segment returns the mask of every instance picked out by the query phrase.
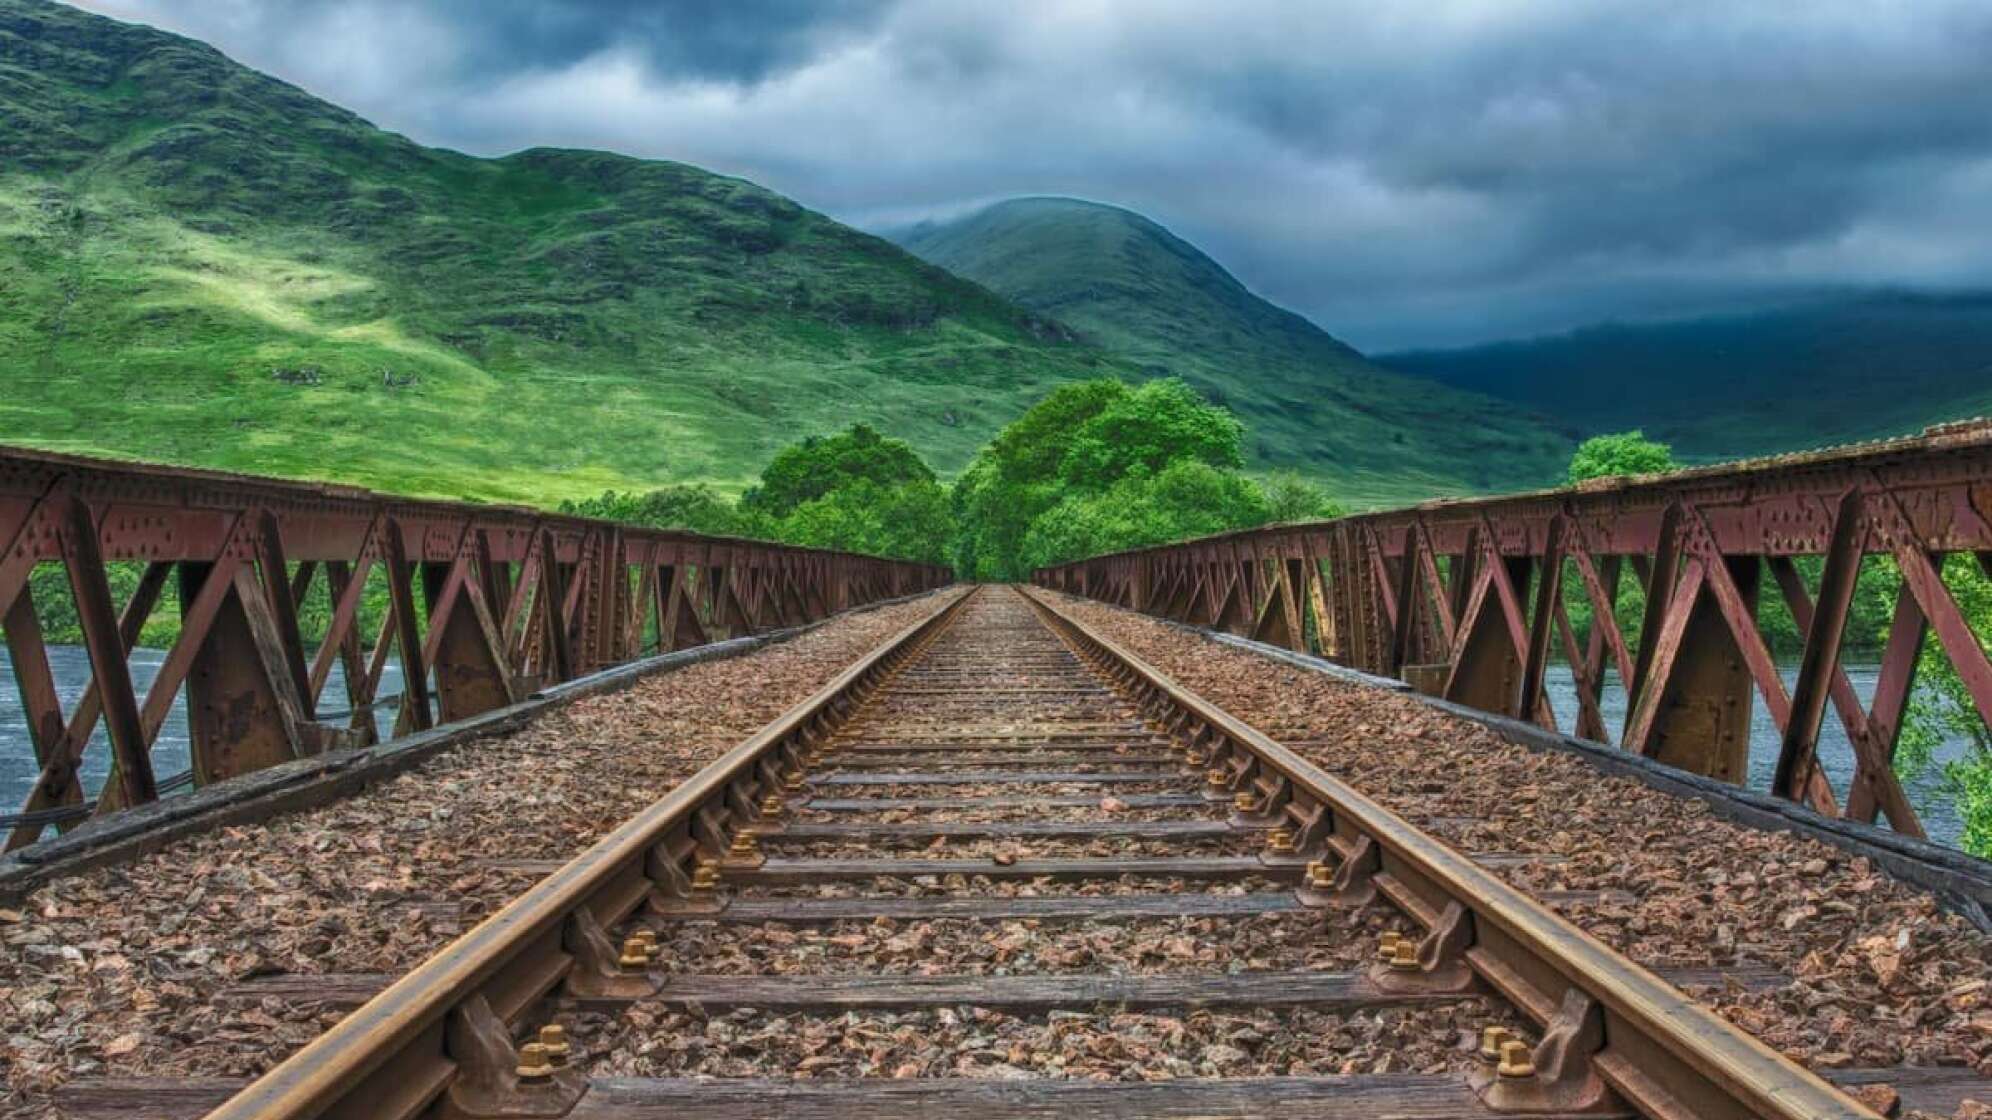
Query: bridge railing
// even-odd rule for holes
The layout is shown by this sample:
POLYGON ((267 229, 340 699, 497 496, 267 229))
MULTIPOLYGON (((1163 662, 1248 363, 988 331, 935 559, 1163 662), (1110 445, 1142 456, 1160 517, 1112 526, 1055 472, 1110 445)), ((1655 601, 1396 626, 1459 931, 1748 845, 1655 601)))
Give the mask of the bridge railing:
POLYGON ((814 620, 845 608, 940 587, 952 578, 947 568, 850 554, 644 528, 513 507, 396 498, 356 488, 0 449, 0 620, 40 775, 8 834, 9 851, 87 817, 159 797, 151 750, 184 687, 192 770, 162 783, 202 785, 327 750, 376 742, 375 709, 393 706, 396 736, 500 708, 542 687, 645 656, 814 620), (91 666, 88 685, 65 711, 44 638, 35 584, 66 591, 91 666), (131 654, 170 586, 178 601, 178 635, 143 695, 134 687, 131 654), (110 774, 92 806, 81 768, 100 721, 107 732, 110 774), (325 600, 324 635, 314 649, 303 639, 299 616, 314 594, 325 600), (136 586, 120 604, 113 592, 112 564, 135 568, 136 586), (403 691, 395 699, 378 696, 389 661, 398 662, 403 691), (328 715, 327 687, 336 666, 345 684, 340 712, 328 715), (385 597, 377 628, 362 633, 363 606, 385 597), (62 569, 58 582, 32 578, 43 565, 62 569))
POLYGON ((1470 706, 1556 728, 1545 688, 1546 666, 1558 655, 1568 663, 1577 692, 1576 735, 1611 743, 1601 701, 1608 675, 1621 681, 1627 701, 1619 746, 1691 771, 1741 783, 1748 771, 1753 702, 1761 698, 1780 738, 1771 791, 1826 813, 1873 823, 1878 814, 1904 834, 1925 834, 1892 766, 1918 664, 1930 636, 1955 669, 1980 719, 1992 727, 1992 662, 1944 577, 1946 556, 1963 554, 1992 576, 1992 421, 1935 427, 1916 437, 1491 499, 1432 502, 1408 509, 1253 530, 1084 560, 1036 571, 1038 585, 1309 651, 1470 706), (1872 697, 1864 703, 1843 667, 1848 622, 1864 557, 1891 559, 1901 576, 1872 697), (1804 641, 1795 680, 1788 688, 1760 622, 1761 600, 1779 595, 1804 641), (1842 723, 1856 757, 1843 803, 1817 757, 1822 722, 1829 707, 1842 723), (1592 624, 1573 628, 1570 600, 1589 605, 1592 624), (1630 578, 1641 594, 1619 594, 1630 578))

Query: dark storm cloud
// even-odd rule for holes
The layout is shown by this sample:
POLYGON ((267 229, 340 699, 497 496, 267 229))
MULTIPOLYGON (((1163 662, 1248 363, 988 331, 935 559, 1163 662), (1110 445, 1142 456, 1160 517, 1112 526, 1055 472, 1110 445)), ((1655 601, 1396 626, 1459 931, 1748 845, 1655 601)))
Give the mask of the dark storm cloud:
POLYGON ((1688 311, 1854 285, 1992 286, 1992 5, 1978 0, 1619 0, 1434 0, 1416 5, 1269 0, 882 0, 838 3, 395 0, 92 0, 91 6, 187 32, 422 140, 493 153, 531 144, 600 146, 694 162, 749 176, 850 221, 889 224, 1017 193, 1068 193, 1144 210, 1211 252, 1254 287, 1366 346, 1428 343, 1567 326, 1598 317, 1688 311))
MULTIPOLYGON (((439 20, 461 31, 474 49, 466 56, 467 69, 476 74, 572 66, 608 49, 627 46, 635 50, 660 74, 754 83, 808 59, 825 46, 866 27, 886 6, 886 0, 677 0, 669 5, 632 0, 442 0, 429 5, 439 20)), ((283 0, 286 7, 323 7, 326 0, 283 0)))

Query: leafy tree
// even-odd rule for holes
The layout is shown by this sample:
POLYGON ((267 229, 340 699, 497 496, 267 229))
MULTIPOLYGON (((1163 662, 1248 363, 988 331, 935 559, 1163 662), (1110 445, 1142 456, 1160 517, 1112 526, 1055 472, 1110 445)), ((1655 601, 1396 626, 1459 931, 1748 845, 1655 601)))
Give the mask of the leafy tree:
POLYGON ((861 479, 797 507, 781 524, 781 539, 795 544, 868 553, 932 563, 945 563, 954 518, 946 490, 933 481, 915 482, 889 487, 861 479))
MULTIPOLYGON (((1176 462, 1196 462, 1221 473, 1242 463, 1242 427, 1225 409, 1205 402, 1184 383, 1169 378, 1132 388, 1113 379, 1076 383, 1057 388, 991 440, 955 484, 954 507, 958 530, 955 553, 957 569, 966 576, 984 579, 1023 577, 1051 538, 1042 535, 1035 551, 1025 542, 1037 521, 1068 502, 1056 532, 1074 540, 1097 529, 1097 540, 1131 540, 1126 517, 1111 506, 1141 498, 1141 487, 1117 489, 1124 480, 1157 480, 1176 462)), ((1263 512, 1267 503, 1261 494, 1252 507, 1263 512)), ((1152 544, 1175 537, 1144 535, 1152 544)))
POLYGON ((1346 511, 1328 495, 1326 490, 1289 469, 1269 474, 1261 483, 1270 523, 1278 524, 1342 517, 1346 511))
POLYGON ((1024 570, 1104 553, 1162 543, 1264 524, 1270 515, 1264 491, 1248 477, 1192 459, 1174 462, 1153 475, 1137 470, 1100 494, 1072 494, 1033 521, 1022 543, 1020 565, 1024 570))
POLYGON ((662 528, 675 528, 715 535, 773 538, 777 533, 769 518, 744 511, 705 483, 675 485, 644 493, 608 491, 595 498, 560 503, 561 512, 662 528))
POLYGON ((1017 565, 1023 538, 1035 518, 1059 502, 1065 491, 1058 472, 1082 427, 1110 406, 1126 398, 1132 390, 1119 380, 1101 379, 1060 385, 994 436, 955 482, 953 497, 957 533, 954 564, 963 578, 1008 579, 1026 574, 1017 565))
MULTIPOLYGON (((1980 716, 1964 682, 1937 640, 1926 641, 1917 666, 1916 685, 1902 726, 1895 765, 1898 774, 1911 778, 1932 766, 1937 748, 1949 739, 1963 742, 1964 756, 1944 763, 1942 780, 1955 800, 1964 826, 1960 846, 1975 855, 1992 858, 1992 732, 1980 716)), ((1992 578, 1971 555, 1958 554, 1947 557, 1941 574, 1983 649, 1992 650, 1992 578)), ((1873 593, 1878 613, 1882 605, 1892 608, 1900 578, 1891 561, 1886 566, 1891 579, 1881 581, 1873 593)))
POLYGON ((1069 487, 1085 492, 1102 490, 1137 471, 1155 474, 1171 463, 1188 460, 1231 469, 1242 466, 1242 424, 1224 408, 1207 403, 1180 379, 1150 381, 1110 402, 1078 426, 1059 466, 1059 479, 1069 487))
POLYGON ((842 433, 826 437, 808 437, 779 451, 763 471, 759 484, 746 492, 739 504, 743 510, 776 518, 786 517, 798 507, 864 480, 887 488, 910 483, 934 483, 937 477, 907 441, 884 437, 868 424, 859 423, 842 433))
POLYGON ((1595 436, 1585 440, 1574 453, 1568 472, 1568 481, 1573 484, 1595 478, 1667 472, 1679 469, 1668 444, 1647 439, 1640 429, 1625 432, 1595 436))

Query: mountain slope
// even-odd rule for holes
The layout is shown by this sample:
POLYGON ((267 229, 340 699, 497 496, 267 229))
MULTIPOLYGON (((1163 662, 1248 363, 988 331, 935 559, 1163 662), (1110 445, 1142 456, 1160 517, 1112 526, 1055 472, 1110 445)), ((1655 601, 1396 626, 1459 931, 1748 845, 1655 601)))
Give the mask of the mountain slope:
POLYGON ((1248 425, 1258 465, 1292 465, 1328 481, 1342 497, 1364 503, 1398 501, 1466 490, 1498 490, 1543 484, 1559 475, 1569 454, 1569 441, 1515 407, 1381 369, 1310 322, 1257 297, 1208 256, 1143 216, 1115 207, 1063 198, 1027 198, 1004 201, 958 220, 924 224, 892 233, 901 244, 938 265, 976 281, 1031 310, 1056 318, 1108 349, 1136 360, 1151 374, 1177 374, 1235 409, 1248 425))
POLYGON ((1054 383, 1132 368, 1070 340, 1068 332, 869 235, 850 229, 752 184, 686 166, 591 152, 537 150, 486 160, 419 146, 186 39, 35 0, 0 0, 0 441, 361 482, 405 491, 535 501, 694 478, 742 481, 780 444, 864 418, 911 440, 945 470, 960 466, 984 438, 1054 383))
POLYGON ((1384 364, 1536 408, 1582 434, 1642 427, 1650 436, 1672 443, 1684 459, 1707 460, 1791 450, 1913 432, 1933 423, 1992 412, 1992 295, 1937 297, 1870 295, 1745 314, 1630 325, 1601 326, 1560 335, 1453 350, 1395 354, 1378 358, 1384 364))

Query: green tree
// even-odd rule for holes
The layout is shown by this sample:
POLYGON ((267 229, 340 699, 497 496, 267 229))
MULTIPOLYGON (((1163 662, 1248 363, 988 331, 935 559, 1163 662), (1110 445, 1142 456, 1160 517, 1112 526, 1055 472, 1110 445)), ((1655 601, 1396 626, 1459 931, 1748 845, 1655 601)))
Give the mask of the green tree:
POLYGON ((675 485, 643 493, 607 491, 598 497, 560 503, 560 512, 661 528, 675 528, 714 535, 774 538, 775 529, 771 519, 744 511, 709 485, 702 483, 675 485))
POLYGON ((1110 402, 1078 426, 1059 466, 1059 479, 1069 487, 1085 492, 1102 491, 1138 470, 1152 475, 1170 464, 1195 460, 1215 467, 1234 468, 1242 466, 1242 424, 1225 408, 1207 403, 1183 381, 1173 378, 1148 382, 1110 402))
POLYGON ((1268 474, 1261 483, 1270 522, 1276 524, 1329 519, 1343 516, 1346 510, 1332 499, 1322 487, 1289 469, 1268 474))
POLYGON ((826 437, 808 437, 779 451, 762 472, 759 483, 744 494, 739 508, 777 518, 786 517, 798 507, 864 480, 887 488, 910 483, 935 483, 936 476, 907 441, 885 437, 870 425, 860 423, 841 433, 826 437))
POLYGON ((1191 458, 1170 464, 1154 475, 1138 470, 1099 494, 1071 494, 1033 521, 1021 545, 1020 567, 1024 570, 1110 552, 1196 537, 1264 524, 1270 516, 1263 489, 1250 478, 1191 458))
MULTIPOLYGON (((1902 726, 1895 763, 1898 774, 1912 778, 1932 766, 1937 748, 1948 740, 1960 740, 1965 746, 1964 756, 1944 763, 1942 781, 1954 798, 1963 823, 1961 847, 1975 855, 1992 858, 1992 732, 1980 716, 1968 688, 1938 641, 1926 640, 1918 662, 1915 688, 1902 726)), ((1992 576, 1973 556, 1958 554, 1946 558, 1941 574, 1981 647, 1992 654, 1992 576)), ((1872 592, 1877 612, 1885 605, 1891 609, 1901 580, 1892 561, 1886 565, 1890 578, 1878 582, 1872 592)))
MULTIPOLYGON (((1067 502, 1057 535, 1075 541, 1097 529, 1094 540, 1130 540, 1126 520, 1112 505, 1138 499, 1142 487, 1117 489, 1125 479, 1156 481, 1176 462, 1198 463, 1222 474, 1242 464, 1242 427, 1224 408, 1206 402, 1181 381, 1166 379, 1131 388, 1115 380, 1103 380, 1062 385, 993 438, 955 483, 956 567, 963 575, 983 579, 1022 579, 1051 538, 1040 534, 1040 545, 1027 549, 1026 540, 1036 522, 1067 502)), ((1267 503, 1261 494, 1252 505, 1262 521, 1267 503)), ((1151 544, 1174 537, 1145 535, 1151 544)))
POLYGON ((1568 481, 1573 484, 1595 478, 1668 472, 1679 468, 1668 445, 1647 439, 1640 429, 1625 432, 1595 436, 1585 440, 1575 451, 1568 470, 1568 481))
POLYGON ((889 487, 863 478, 799 506, 781 522, 781 538, 794 544, 867 553, 938 564, 946 562, 947 546, 953 534, 953 515, 946 490, 933 481, 915 482, 889 487))

